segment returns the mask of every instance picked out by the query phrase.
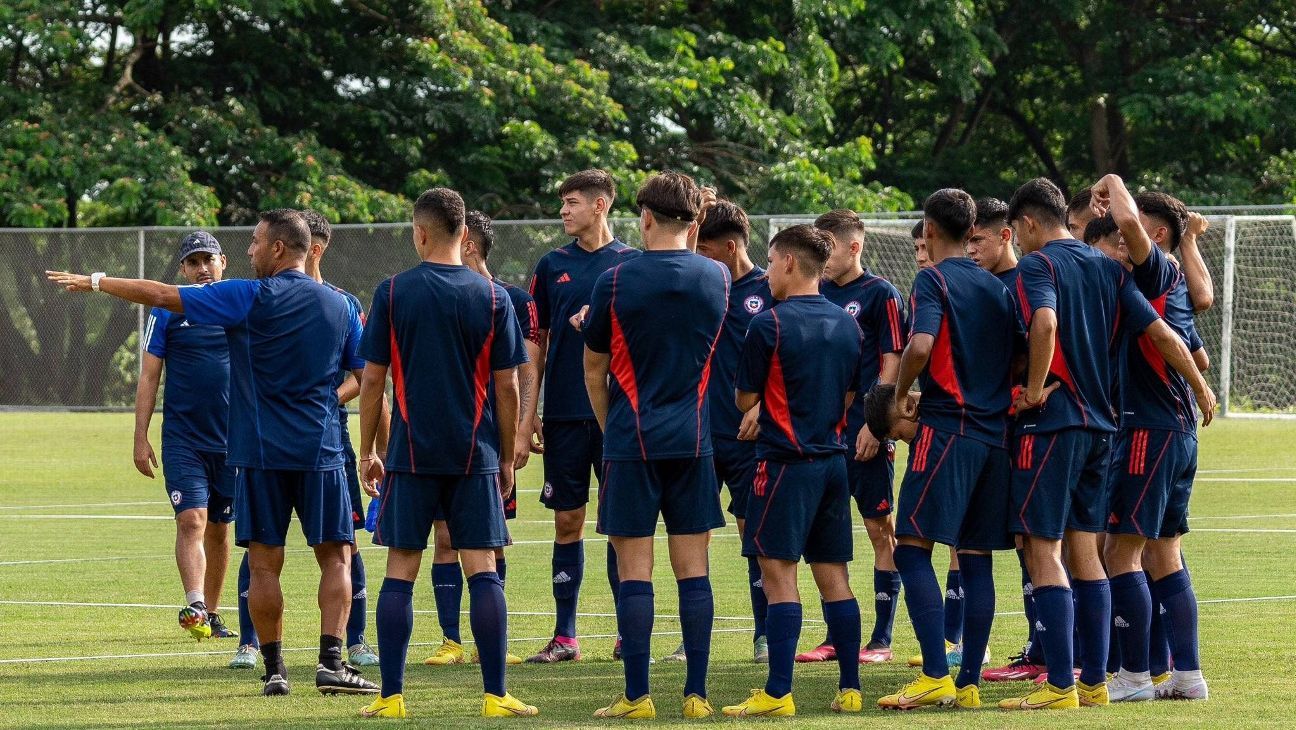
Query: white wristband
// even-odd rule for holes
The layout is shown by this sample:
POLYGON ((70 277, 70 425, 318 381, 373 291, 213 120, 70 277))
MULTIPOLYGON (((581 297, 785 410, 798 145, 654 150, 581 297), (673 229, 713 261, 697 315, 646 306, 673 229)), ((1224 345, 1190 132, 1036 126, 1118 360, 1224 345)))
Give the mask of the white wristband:
POLYGON ((98 292, 100 291, 100 281, 107 275, 103 272, 96 272, 91 274, 90 279, 91 287, 93 291, 98 292))

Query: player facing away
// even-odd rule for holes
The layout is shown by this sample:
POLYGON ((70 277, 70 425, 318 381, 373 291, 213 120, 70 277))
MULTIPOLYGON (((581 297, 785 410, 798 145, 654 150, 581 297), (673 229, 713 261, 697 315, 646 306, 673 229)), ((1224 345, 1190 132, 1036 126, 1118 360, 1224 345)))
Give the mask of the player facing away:
MULTIPOLYGON (((707 397, 717 482, 726 484, 731 495, 727 511, 734 517, 740 534, 744 531, 747 504, 756 470, 755 438, 759 409, 740 412, 733 397, 735 379, 743 343, 752 317, 774 305, 765 270, 753 264, 749 256, 750 224, 742 208, 728 200, 720 200, 708 210, 698 232, 696 253, 726 265, 731 281, 725 319, 712 361, 711 376, 707 397)), ((766 631, 767 603, 757 557, 746 557, 748 587, 754 622, 753 662, 766 663, 769 657, 766 631)))
POLYGON ((810 225, 796 225, 780 231, 770 242, 769 287, 780 304, 753 317, 744 344, 736 380, 737 407, 745 413, 759 406, 758 462, 743 533, 743 553, 758 558, 769 603, 767 623, 770 653, 767 682, 742 703, 722 708, 727 717, 761 716, 782 717, 796 715, 791 679, 802 620, 802 606, 797 586, 797 562, 803 558, 809 563, 823 604, 824 617, 834 642, 839 670, 838 690, 830 706, 836 712, 858 712, 862 709, 858 658, 861 640, 860 608, 850 589, 846 564, 852 559, 851 497, 845 462, 849 439, 845 433, 846 413, 858 384, 861 334, 854 317, 819 294, 820 281, 833 247, 831 235, 810 225))
MULTIPOLYGON (((543 356, 536 361, 537 375, 544 387, 544 422, 532 411, 527 417, 536 451, 543 453, 544 481, 540 502, 554 512, 555 534, 552 562, 552 587, 556 610, 554 638, 527 662, 548 663, 580 659, 576 630, 576 611, 585 568, 584 527, 592 471, 602 476, 603 435, 595 419, 584 384, 582 334, 569 323, 589 302, 594 283, 603 272, 641 253, 613 238, 606 220, 616 195, 613 179, 603 170, 585 170, 566 178, 559 190, 564 231, 574 241, 543 256, 536 265, 529 292, 535 301, 539 324, 538 340, 543 356)), ((615 604, 619 586, 614 549, 609 542, 605 568, 615 604)))
POLYGON ((1017 442, 1012 475, 1012 531, 1024 535, 1037 615, 1036 635, 1043 647, 1048 670, 1047 681, 1029 695, 1000 702, 1005 709, 1057 709, 1109 703, 1105 674, 1111 621, 1110 586, 1099 558, 1096 535, 1105 529, 1107 506, 1105 482, 1110 459, 1110 440, 1116 429, 1112 396, 1116 379, 1115 337, 1144 335, 1165 361, 1193 384, 1208 421, 1215 401, 1183 343, 1142 296, 1127 272, 1112 259, 1070 237, 1065 227, 1066 205, 1059 189, 1041 177, 1020 187, 1010 203, 1009 219, 1023 251, 1016 294, 1017 304, 1029 330, 1029 360, 1025 387, 1015 401, 1017 442), (1072 632, 1078 627, 1082 662, 1078 688, 1073 674, 1072 632), (1060 382, 1062 386, 1048 393, 1045 386, 1060 382), (1069 571, 1062 564, 1064 541, 1069 571))
POLYGON ((356 354, 362 325, 356 313, 337 292, 312 280, 303 270, 310 243, 310 231, 299 211, 279 209, 261 213, 248 250, 256 280, 223 280, 199 286, 178 287, 151 281, 49 272, 49 279, 73 291, 103 291, 123 299, 183 314, 191 324, 224 326, 229 344, 231 395, 228 436, 230 465, 236 467, 235 518, 238 545, 249 548, 251 579, 249 606, 266 667, 263 695, 289 694, 282 642, 284 604, 280 584, 287 530, 294 510, 321 571, 319 594, 321 630, 316 686, 321 693, 374 693, 379 689, 342 661, 342 644, 351 599, 349 557, 353 534, 337 417, 336 373, 344 366, 358 375, 363 364, 356 354))
MULTIPOLYGON (((1191 387, 1149 343, 1127 338, 1122 347, 1121 422, 1113 447, 1111 496, 1107 524, 1106 563, 1111 583, 1113 622, 1121 636, 1121 669, 1107 685, 1111 701, 1141 701, 1157 696, 1176 699, 1206 699, 1209 691, 1201 673, 1197 633, 1197 604, 1191 581, 1180 560, 1180 539, 1187 530, 1187 509, 1197 462, 1196 418, 1191 387), (1173 644, 1174 671, 1170 680, 1154 688, 1150 667, 1150 630, 1155 604, 1164 605, 1173 644)), ((1110 213, 1126 244, 1136 286, 1185 344, 1194 336, 1193 309, 1184 274, 1151 239, 1166 227, 1157 225, 1169 217, 1188 218, 1182 204, 1161 192, 1131 196, 1120 177, 1108 174, 1092 188, 1096 211, 1110 213), (1146 201, 1148 211, 1137 204, 1138 199, 1146 201)), ((1178 229, 1172 228, 1169 235, 1178 237, 1178 229)))
POLYGON ((625 680, 624 693, 594 715, 611 719, 653 718, 656 714, 648 680, 655 599, 652 580, 654 535, 659 514, 665 524, 671 563, 676 579, 686 662, 683 714, 687 719, 714 715, 705 690, 715 604, 707 568, 710 531, 724 525, 712 455, 710 416, 706 401, 712 359, 725 317, 730 282, 727 267, 691 252, 703 210, 702 190, 686 175, 668 172, 649 177, 635 197, 645 254, 617 265, 597 278, 584 328, 586 388, 603 436, 603 478, 599 496, 597 530, 615 547, 621 584, 616 610, 625 680))
MULTIPOLYGON (((908 330, 902 297, 891 283, 862 266, 865 227, 853 211, 841 209, 822 214, 814 223, 815 227, 828 233, 834 244, 820 287, 822 295, 854 317, 863 334, 860 369, 860 388, 870 388, 877 382, 894 383, 908 330)), ((865 427, 862 400, 857 399, 848 410, 846 429, 847 458, 846 465, 851 492, 864 523, 874 552, 873 583, 875 618, 870 639, 859 655, 860 663, 890 662, 894 617, 901 585, 893 556, 895 541, 893 513, 894 442, 877 440, 865 427)), ((830 634, 817 648, 797 656, 798 661, 826 661, 836 658, 830 634)))
POLYGON ((919 433, 911 449, 897 509, 895 561, 903 582, 909 614, 922 651, 922 672, 916 680, 876 703, 884 709, 910 709, 927 706, 979 707, 980 661, 963 662, 956 679, 950 677, 944 638, 942 595, 932 566, 931 549, 937 542, 957 548, 965 598, 963 638, 964 656, 984 657, 996 606, 990 552, 1013 547, 1008 531, 1009 459, 1007 448, 1007 415, 1011 400, 1011 363, 1021 337, 1011 297, 1002 282, 962 254, 976 218, 975 201, 963 190, 943 189, 932 193, 924 203, 924 237, 933 266, 917 273, 911 297, 911 334, 902 356, 895 391, 896 408, 906 415, 918 414, 919 433), (908 391, 916 380, 922 388, 921 403, 913 403, 908 391))
MULTIPOLYGON (((528 361, 518 366, 520 414, 526 414, 533 405, 536 394, 535 362, 539 355, 536 341, 537 321, 534 301, 526 291, 494 277, 486 264, 494 243, 495 234, 491 219, 480 211, 471 210, 466 213, 465 222, 468 232, 461 254, 464 265, 503 289, 508 295, 521 330, 528 361)), ((433 523, 435 540, 431 578, 439 624, 442 630, 442 643, 433 655, 424 660, 424 664, 438 666, 462 663, 465 659, 460 632, 460 613, 462 601, 463 579, 458 552, 451 546, 450 535, 444 515, 438 514, 433 523)), ((519 430, 516 466, 521 469, 529 458, 529 445, 526 434, 519 430)), ((503 546, 495 549, 495 569, 501 583, 506 583, 507 566, 503 546)), ((516 518, 517 504, 516 491, 504 501, 505 520, 516 518)), ((505 660, 510 665, 523 663, 521 658, 508 652, 505 660)), ((476 651, 472 658, 474 664, 481 661, 476 651)), ((487 397, 493 398, 493 390, 487 397)))
MULTIPOLYGON (((162 427, 162 465, 165 485, 176 520, 175 555, 187 606, 179 612, 180 625, 197 639, 237 637, 217 613, 231 549, 229 527, 234 517, 234 470, 226 464, 226 435, 229 404, 229 352, 223 327, 196 324, 165 309, 153 308, 149 315, 136 399, 133 461, 140 473, 152 479, 159 462, 147 438, 162 371, 167 370, 162 427)), ((179 274, 192 285, 220 281, 227 263, 218 241, 209 232, 197 231, 184 236, 178 251, 179 274)), ((246 632, 251 624, 239 627, 246 632)))
POLYGON ((479 652, 484 691, 481 714, 485 717, 533 716, 539 711, 508 694, 505 685, 507 610, 502 583, 495 566, 495 549, 508 544, 503 502, 513 491, 519 400, 516 367, 527 360, 521 334, 509 297, 499 286, 463 265, 461 253, 467 235, 464 204, 459 194, 443 187, 425 191, 413 205, 413 245, 422 262, 378 285, 360 350, 366 363, 361 386, 361 452, 366 485, 383 478, 380 509, 373 542, 388 547, 387 568, 376 611, 382 680, 381 695, 361 711, 364 717, 404 718, 407 714, 403 693, 405 663, 413 627, 413 588, 436 516, 444 516, 452 548, 458 550, 468 581, 471 626, 479 652), (390 372, 396 399, 387 453, 380 457, 375 448, 381 400, 390 372))

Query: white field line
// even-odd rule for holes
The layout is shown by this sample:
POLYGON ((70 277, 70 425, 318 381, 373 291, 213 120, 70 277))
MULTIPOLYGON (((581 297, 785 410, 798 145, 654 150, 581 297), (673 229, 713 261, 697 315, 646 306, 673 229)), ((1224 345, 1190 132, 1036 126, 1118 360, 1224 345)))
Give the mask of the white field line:
POLYGON ((114 515, 110 514, 100 515, 66 514, 21 514, 17 515, 7 514, 0 514, 0 519, 23 520, 127 520, 162 521, 174 522, 176 517, 165 515, 114 515))
POLYGON ((1258 477, 1254 478, 1236 477, 1196 477, 1193 482, 1199 483, 1203 482, 1218 483, 1258 483, 1262 482, 1271 483, 1291 483, 1296 482, 1296 477, 1258 477))
POLYGON ((1285 518, 1296 517, 1296 513, 1282 513, 1278 514, 1239 515, 1196 516, 1190 516, 1191 521, 1210 520, 1258 519, 1285 518))
POLYGON ((1198 528, 1190 530, 1193 532, 1230 533, 1264 533, 1287 534, 1296 534, 1296 529, 1251 528, 1198 528))
POLYGON ((0 506, 0 510, 21 510, 67 508, 98 507, 156 505, 163 504, 165 500, 157 500, 153 501, 128 502, 96 503, 61 504, 41 505, 28 505, 0 506))
POLYGON ((1273 472, 1296 471, 1296 467, 1286 466, 1278 466, 1274 467, 1229 468, 1221 469, 1201 469, 1197 470, 1196 474, 1220 474, 1243 473, 1273 472))

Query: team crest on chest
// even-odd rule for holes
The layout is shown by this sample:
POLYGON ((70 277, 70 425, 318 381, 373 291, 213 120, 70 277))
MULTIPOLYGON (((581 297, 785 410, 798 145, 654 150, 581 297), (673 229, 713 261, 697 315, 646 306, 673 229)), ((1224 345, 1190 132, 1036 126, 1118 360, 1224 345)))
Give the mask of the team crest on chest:
POLYGON ((860 302, 852 300, 844 306, 844 310, 853 317, 857 317, 861 310, 860 302))
POLYGON ((744 305, 747 311, 752 314, 758 313, 764 308, 764 301, 759 295, 751 295, 744 300, 744 305))

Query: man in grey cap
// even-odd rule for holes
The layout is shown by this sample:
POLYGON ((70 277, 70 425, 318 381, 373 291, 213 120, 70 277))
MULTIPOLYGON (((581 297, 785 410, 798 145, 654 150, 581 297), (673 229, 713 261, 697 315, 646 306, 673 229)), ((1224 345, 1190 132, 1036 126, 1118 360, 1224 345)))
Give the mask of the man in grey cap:
MULTIPOLYGON (((164 364, 167 372, 162 422, 162 471, 176 523, 175 555, 185 596, 179 619, 180 626, 197 639, 236 637, 217 613, 231 549, 230 525, 234 517, 234 472, 226 463, 226 437, 229 402, 229 353, 225 330, 222 326, 193 324, 183 315, 155 307, 150 314, 145 334, 135 412, 134 463, 139 472, 152 479, 159 462, 149 440, 149 428, 164 364)), ((227 263, 218 240, 208 232, 196 231, 185 236, 178 251, 179 273, 188 283, 200 285, 220 281, 227 263)))

